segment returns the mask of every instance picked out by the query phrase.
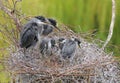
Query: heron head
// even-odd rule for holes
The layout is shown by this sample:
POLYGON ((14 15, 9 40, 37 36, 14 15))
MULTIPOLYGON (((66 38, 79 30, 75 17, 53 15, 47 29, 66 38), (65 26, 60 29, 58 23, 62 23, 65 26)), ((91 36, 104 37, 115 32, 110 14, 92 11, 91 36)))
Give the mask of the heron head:
POLYGON ((47 24, 51 24, 50 23, 47 18, 46 18, 43 16, 35 16, 35 18, 36 18, 40 21, 39 24, 45 24, 43 25, 47 24))
POLYGON ((66 39, 64 38, 59 38, 58 41, 60 43, 65 43, 66 41, 66 39))
POLYGON ((80 45, 81 41, 79 39, 75 38, 74 40, 76 41, 79 47, 80 47, 80 45))
POLYGON ((51 18, 48 18, 48 20, 52 26, 53 26, 60 31, 60 30, 57 26, 57 21, 51 18))
POLYGON ((42 22, 46 22, 46 21, 45 17, 41 16, 36 16, 34 17, 38 19, 42 22))
POLYGON ((38 16, 34 17, 36 18, 42 22, 41 25, 43 23, 44 24, 51 25, 56 28, 56 29, 60 31, 61 30, 57 27, 57 23, 56 20, 55 20, 51 18, 46 18, 43 16, 38 16))
POLYGON ((57 24, 56 20, 52 19, 53 18, 48 18, 48 19, 52 26, 53 25, 55 28, 57 25, 57 24))
POLYGON ((50 40, 52 47, 54 47, 56 43, 55 40, 56 39, 51 39, 51 42, 50 40))

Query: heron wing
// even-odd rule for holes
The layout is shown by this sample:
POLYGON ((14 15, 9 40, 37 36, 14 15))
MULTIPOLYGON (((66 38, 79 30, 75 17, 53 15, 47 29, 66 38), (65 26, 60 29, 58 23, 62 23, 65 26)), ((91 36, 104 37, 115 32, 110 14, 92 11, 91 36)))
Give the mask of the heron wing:
POLYGON ((36 43, 34 42, 37 42, 37 36, 36 38, 37 34, 37 33, 35 29, 33 27, 35 26, 31 26, 31 24, 27 26, 26 27, 23 31, 22 33, 21 31, 20 44, 21 47, 26 47, 27 48, 36 43))
POLYGON ((40 42, 40 51, 42 54, 46 54, 44 53, 46 52, 48 48, 48 44, 46 43, 49 43, 45 40, 42 40, 41 44, 40 42))
POLYGON ((71 42, 66 42, 63 47, 62 51, 61 51, 63 59, 64 58, 68 58, 66 57, 70 58, 74 53, 76 48, 76 44, 73 40, 72 42, 70 41, 71 42))

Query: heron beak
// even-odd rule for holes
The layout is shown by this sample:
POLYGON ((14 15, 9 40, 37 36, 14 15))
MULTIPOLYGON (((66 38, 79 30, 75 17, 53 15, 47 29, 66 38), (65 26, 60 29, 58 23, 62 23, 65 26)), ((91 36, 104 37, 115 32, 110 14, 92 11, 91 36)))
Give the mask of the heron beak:
POLYGON ((43 22, 46 24, 50 24, 50 23, 46 21, 47 22, 43 22))

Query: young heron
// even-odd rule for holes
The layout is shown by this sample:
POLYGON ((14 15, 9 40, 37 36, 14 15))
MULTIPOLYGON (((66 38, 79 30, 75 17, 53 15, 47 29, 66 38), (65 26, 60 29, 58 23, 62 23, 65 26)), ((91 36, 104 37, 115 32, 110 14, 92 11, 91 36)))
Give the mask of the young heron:
POLYGON ((56 28, 56 21, 54 20, 49 19, 42 16, 37 16, 33 18, 29 21, 23 26, 23 29, 20 34, 20 47, 22 48, 26 48, 26 49, 32 46, 35 46, 38 41, 40 44, 41 39, 41 36, 45 36, 51 33, 52 32, 54 27, 56 28))
POLYGON ((80 41, 79 39, 73 38, 69 39, 61 38, 59 40, 59 47, 61 51, 60 50, 60 54, 63 60, 64 59, 69 59, 74 56, 76 48, 77 48, 77 44, 79 46, 81 42, 80 41))
POLYGON ((53 38, 43 38, 45 39, 41 39, 43 40, 41 41, 39 49, 40 49, 40 53, 43 55, 48 56, 52 55, 52 53, 53 53, 58 50, 57 49, 56 46, 57 48, 56 44, 56 40, 53 38))

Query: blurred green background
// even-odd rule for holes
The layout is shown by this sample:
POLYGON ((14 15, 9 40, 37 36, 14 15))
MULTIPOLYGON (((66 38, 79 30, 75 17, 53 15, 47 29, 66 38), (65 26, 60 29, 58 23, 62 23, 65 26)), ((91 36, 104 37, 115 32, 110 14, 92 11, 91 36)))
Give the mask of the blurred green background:
MULTIPOLYGON (((92 36, 93 38, 97 38, 102 40, 105 41, 107 37, 109 29, 111 18, 111 14, 112 0, 21 0, 23 1, 18 4, 24 14, 31 16, 40 15, 48 17, 54 18, 59 22, 57 23, 62 23, 66 25, 71 26, 71 29, 76 32, 79 33, 94 33, 94 31, 96 32, 95 35, 97 36, 92 36)), ((111 42, 110 40, 108 51, 109 49, 114 52, 114 55, 119 56, 120 52, 120 38, 119 40, 120 32, 120 0, 116 0, 116 18, 114 30, 113 36, 111 42)), ((5 82, 6 77, 5 77, 2 72, 0 75, 1 83, 7 82, 7 79, 5 82)), ((2 45, 0 45, 1 46, 4 44, 2 43, 1 43, 2 45)), ((7 0, 9 1, 11 0, 7 0)), ((1 42, 3 41, 0 41, 1 42)))

